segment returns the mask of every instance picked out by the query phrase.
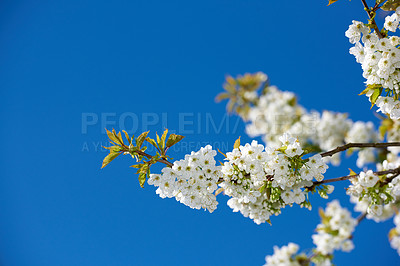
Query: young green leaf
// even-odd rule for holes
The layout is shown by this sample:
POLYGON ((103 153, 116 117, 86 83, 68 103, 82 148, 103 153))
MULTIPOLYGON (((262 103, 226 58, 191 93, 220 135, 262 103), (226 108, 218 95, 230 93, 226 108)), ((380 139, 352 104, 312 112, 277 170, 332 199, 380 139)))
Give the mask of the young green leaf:
POLYGON ((140 149, 149 132, 149 131, 145 132, 144 132, 136 138, 136 146, 140 149))
POLYGON ((165 149, 165 145, 166 137, 168 132, 168 128, 167 130, 166 128, 161 137, 160 143, 160 147, 162 150, 163 152, 165 149))
POLYGON ((115 133, 115 132, 114 128, 112 132, 110 132, 110 131, 106 129, 107 134, 110 140, 116 144, 120 144, 120 145, 122 144, 121 141, 120 141, 115 133))
POLYGON ((375 105, 376 101, 380 95, 382 91, 382 88, 376 88, 371 96, 370 95, 371 108, 375 105))
POLYGON ((160 143, 161 142, 160 139, 159 135, 156 133, 156 136, 158 148, 159 150, 161 146, 160 143))
POLYGON ((119 131, 117 135, 114 129, 113 130, 114 135, 116 135, 118 139, 119 140, 121 145, 125 144, 124 143, 123 141, 121 131, 120 133, 119 131))
POLYGON ((110 153, 105 157, 103 161, 101 169, 102 168, 103 168, 107 165, 113 160, 121 154, 120 152, 114 152, 110 151, 110 153))
POLYGON ((156 148, 158 149, 157 144, 154 139, 151 139, 150 137, 146 137, 148 138, 144 139, 156 148))
POLYGON ((234 145, 234 149, 236 149, 237 147, 237 150, 240 146, 240 135, 239 138, 235 141, 234 145))
POLYGON ((167 148, 169 148, 174 145, 180 141, 184 138, 184 136, 173 134, 171 134, 168 139, 166 145, 167 148))
POLYGON ((367 88, 362 91, 362 92, 358 94, 360 96, 368 93, 371 89, 368 87, 367 88))
POLYGON ((217 103, 218 102, 219 102, 226 99, 230 98, 230 94, 225 92, 221 92, 223 93, 218 94, 215 99, 217 103))
POLYGON ((103 148, 110 150, 110 152, 117 152, 121 151, 121 147, 117 145, 113 145, 115 146, 111 146, 107 147, 103 146, 103 148))
POLYGON ((140 186, 143 188, 144 188, 144 185, 146 181, 146 173, 140 173, 138 178, 140 186))
POLYGON ((125 136, 129 143, 130 145, 132 142, 132 141, 128 133, 124 130, 121 130, 124 132, 125 136))
POLYGON ((400 4, 400 0, 387 0, 389 1, 385 2, 381 8, 382 10, 389 11, 395 11, 398 6, 399 8, 400 4))
POLYGON ((322 220, 323 220, 327 217, 326 216, 324 212, 323 208, 319 208, 318 212, 319 210, 319 214, 322 220))
POLYGON ((338 1, 339 0, 329 0, 328 6, 338 1))
POLYGON ((348 168, 350 172, 349 174, 350 176, 357 175, 351 168, 348 168))

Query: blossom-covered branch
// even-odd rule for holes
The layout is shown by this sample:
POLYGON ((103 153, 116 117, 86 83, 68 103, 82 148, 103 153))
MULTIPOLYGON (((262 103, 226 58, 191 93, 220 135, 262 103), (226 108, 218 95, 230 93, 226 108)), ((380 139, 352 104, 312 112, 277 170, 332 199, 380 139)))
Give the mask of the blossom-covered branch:
MULTIPOLYGON (((354 20, 345 34, 354 45, 350 51, 362 65, 367 87, 361 94, 365 94, 373 105, 379 106, 378 110, 387 116, 382 118, 378 131, 372 122, 351 121, 346 114, 328 111, 319 112, 307 110, 299 104, 294 94, 269 85, 268 76, 261 72, 235 77, 228 76, 224 85, 225 91, 217 96, 218 100, 229 99, 226 110, 235 112, 247 123, 246 132, 250 137, 262 136, 266 146, 254 141, 242 145, 239 137, 231 151, 226 152, 224 162, 217 166, 217 152, 209 145, 185 155, 183 159, 174 161, 166 154, 169 148, 184 137, 173 133, 167 138, 168 129, 155 140, 147 137, 148 131, 135 138, 124 131, 128 143, 124 143, 121 132, 107 131, 112 146, 106 148, 111 151, 103 161, 102 168, 123 153, 136 159, 135 167, 139 176, 139 183, 143 187, 145 183, 156 187, 156 193, 162 198, 174 198, 179 202, 194 209, 203 209, 213 212, 218 206, 217 195, 222 192, 230 198, 227 203, 229 207, 258 224, 270 222, 270 217, 281 213, 283 208, 297 204, 308 209, 312 206, 307 193, 316 191, 323 198, 327 198, 335 187, 326 184, 349 179, 352 183, 346 190, 351 202, 355 203, 355 210, 363 213, 356 219, 336 201, 330 202, 325 210, 320 210, 321 222, 312 238, 316 246, 312 256, 297 255, 298 246, 292 243, 280 249, 275 248, 275 255, 267 257, 267 265, 308 265, 312 262, 318 265, 330 265, 334 250, 349 251, 353 249, 352 234, 356 225, 365 218, 382 221, 393 217, 400 205, 400 36, 389 36, 389 32, 396 32, 400 23, 400 0, 376 0, 374 7, 368 7, 367 1, 361 0, 369 17, 368 24, 354 20), (375 163, 376 171, 366 169, 358 174, 351 170, 350 175, 324 180, 324 175, 330 163, 337 165, 342 161, 339 153, 344 151, 350 154, 356 151, 358 155, 357 165, 360 169, 375 163), (382 9, 396 12, 386 18, 381 31, 376 23, 375 18, 377 10, 382 9), (167 165, 158 173, 151 173, 150 168, 155 162, 167 165), (147 153, 145 141, 157 149, 154 155, 147 153)), ((392 246, 400 251, 400 218, 397 214, 395 220, 396 227, 389 235, 392 246)), ((329 0, 330 5, 338 0, 329 0)))

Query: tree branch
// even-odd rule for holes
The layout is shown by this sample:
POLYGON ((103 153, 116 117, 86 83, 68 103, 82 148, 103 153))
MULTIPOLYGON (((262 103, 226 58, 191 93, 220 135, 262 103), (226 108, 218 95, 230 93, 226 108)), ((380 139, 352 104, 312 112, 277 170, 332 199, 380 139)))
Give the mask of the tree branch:
POLYGON ((366 218, 367 214, 366 212, 361 214, 357 217, 357 225, 361 223, 360 222, 366 218))
MULTIPOLYGON (((315 181, 311 187, 308 187, 308 190, 311 190, 316 186, 323 184, 335 182, 339 181, 348 180, 355 177, 359 176, 359 174, 355 174, 357 175, 349 175, 336 178, 328 179, 320 181, 315 181)), ((383 171, 378 171, 373 173, 376 175, 380 176, 382 175, 393 174, 395 175, 391 177, 386 179, 387 180, 383 181, 383 184, 387 184, 388 183, 394 178, 399 175, 400 175, 400 167, 397 168, 383 171)))
MULTIPOLYGON (((137 153, 139 155, 144 156, 150 159, 154 156, 152 156, 144 152, 140 151, 135 151, 132 153, 137 153)), ((172 167, 173 165, 174 164, 166 160, 163 159, 159 159, 156 161, 167 165, 168 166, 172 167)))
POLYGON ((375 31, 380 40, 381 39, 384 37, 385 37, 381 32, 378 27, 376 23, 374 18, 375 16, 375 11, 376 5, 374 8, 370 9, 367 4, 365 0, 361 0, 365 10, 367 13, 370 19, 369 18, 369 22, 372 27, 375 31))
POLYGON ((334 149, 320 154, 323 157, 331 156, 335 154, 346 150, 352 148, 385 148, 393 146, 400 146, 400 142, 389 142, 387 143, 349 143, 342 146, 340 146, 334 149))
MULTIPOLYGON (((129 147, 124 144, 120 147, 125 148, 121 151, 123 152, 127 152, 133 155, 135 153, 141 156, 147 157, 147 158, 151 159, 153 156, 142 151, 138 150, 132 152, 132 154, 129 150, 129 147)), ((158 159, 157 162, 159 162, 171 167, 173 166, 173 163, 170 162, 166 160, 162 159, 158 159)))

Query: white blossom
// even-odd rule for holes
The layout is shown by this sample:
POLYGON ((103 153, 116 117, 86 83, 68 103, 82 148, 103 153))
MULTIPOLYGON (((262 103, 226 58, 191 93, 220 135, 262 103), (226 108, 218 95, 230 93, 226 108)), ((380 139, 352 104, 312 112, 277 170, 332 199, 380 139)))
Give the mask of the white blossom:
POLYGON ((149 185, 153 185, 157 187, 156 193, 163 198, 171 198, 175 196, 176 200, 192 208, 197 209, 205 208, 212 213, 216 208, 218 203, 216 197, 213 193, 218 188, 217 183, 221 174, 221 167, 215 166, 216 162, 214 158, 216 156, 216 152, 209 144, 199 150, 198 152, 193 152, 189 155, 186 155, 184 160, 175 161, 172 168, 168 167, 163 168, 161 175, 155 174, 151 174, 147 182, 149 185))
POLYGON ((317 226, 317 234, 312 235, 313 242, 316 246, 316 250, 321 254, 325 255, 332 254, 336 250, 341 250, 347 252, 351 251, 354 247, 353 243, 350 239, 353 232, 357 223, 356 219, 352 218, 350 212, 346 209, 341 207, 338 201, 334 200, 328 204, 325 210, 323 219, 322 223, 317 226))

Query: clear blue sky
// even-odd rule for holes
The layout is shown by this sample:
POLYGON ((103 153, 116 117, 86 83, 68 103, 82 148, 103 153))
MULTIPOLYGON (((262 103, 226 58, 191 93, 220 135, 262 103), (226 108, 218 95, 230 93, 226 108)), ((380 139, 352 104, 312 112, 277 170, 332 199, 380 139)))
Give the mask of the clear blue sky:
MULTIPOLYGON (((221 196, 219 207, 214 213, 193 210, 171 199, 164 200, 155 195, 153 187, 140 188, 129 158, 120 158, 104 169, 99 169, 106 152, 98 148, 108 142, 103 127, 129 130, 137 134, 146 129, 161 132, 164 126, 186 135, 185 142, 188 146, 206 142, 231 148, 235 139, 240 135, 246 140, 243 123, 233 116, 229 118, 230 125, 219 132, 205 122, 208 116, 219 126, 225 115, 225 105, 214 103, 214 96, 220 92, 225 75, 264 71, 280 89, 294 91, 299 95, 300 103, 310 109, 348 112, 353 120, 376 120, 365 97, 356 96, 364 88, 360 67, 348 52, 350 45, 343 34, 353 19, 366 20, 360 1, 340 1, 328 8, 325 1, 211 0, 197 1, 105 1, 75 0, 41 1, 3 0, 0 5, 0 106, 2 143, 0 185, 0 265, 262 265, 266 254, 272 254, 272 245, 283 245, 291 241, 298 243, 303 250, 312 247, 311 235, 319 220, 317 212, 318 206, 325 207, 326 200, 315 199, 313 212, 297 208, 287 208, 281 216, 271 218, 274 226, 254 224, 251 220, 231 211, 221 196), (83 118, 93 123, 83 123, 83 118)), ((394 265, 400 263, 398 255, 390 248, 386 233, 394 226, 392 221, 379 224, 364 220, 354 235, 356 249, 350 254, 337 252, 335 262, 339 265, 394 265)), ((330 169, 326 178, 347 174, 347 167, 355 167, 353 158, 342 167, 330 169)), ((342 185, 337 186, 334 196, 338 197, 343 205, 350 207, 342 185)), ((174 158, 182 158, 188 149, 181 145, 181 150, 173 153, 174 158)))

